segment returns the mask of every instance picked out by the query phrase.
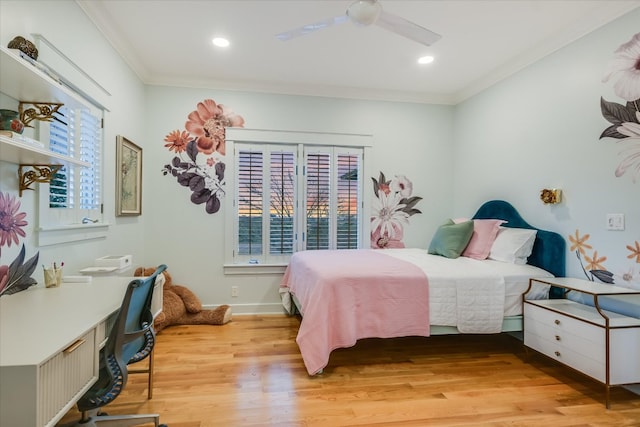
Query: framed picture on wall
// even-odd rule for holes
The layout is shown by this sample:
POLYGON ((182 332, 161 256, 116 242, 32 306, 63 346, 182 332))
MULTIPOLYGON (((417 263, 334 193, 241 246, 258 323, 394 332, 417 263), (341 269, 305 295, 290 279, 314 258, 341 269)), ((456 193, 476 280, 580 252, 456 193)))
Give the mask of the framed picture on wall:
POLYGON ((138 146, 123 136, 118 134, 116 144, 116 216, 132 216, 141 215, 142 211, 142 148, 138 146))

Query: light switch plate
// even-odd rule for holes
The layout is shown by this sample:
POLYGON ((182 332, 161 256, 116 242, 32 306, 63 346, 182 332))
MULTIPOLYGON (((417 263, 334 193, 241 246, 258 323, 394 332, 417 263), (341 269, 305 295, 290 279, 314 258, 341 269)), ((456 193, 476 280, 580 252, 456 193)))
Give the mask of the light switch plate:
POLYGON ((624 214, 606 214, 606 220, 607 224, 606 225, 607 230, 621 231, 625 229, 624 214))

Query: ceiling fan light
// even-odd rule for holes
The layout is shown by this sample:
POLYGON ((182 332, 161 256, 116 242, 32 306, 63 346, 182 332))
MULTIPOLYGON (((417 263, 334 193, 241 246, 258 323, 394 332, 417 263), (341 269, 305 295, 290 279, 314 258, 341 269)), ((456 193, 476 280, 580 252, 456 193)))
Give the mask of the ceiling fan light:
POLYGON ((348 7, 347 14, 354 23, 365 26, 373 24, 378 18, 382 10, 382 7, 377 0, 357 0, 348 7))

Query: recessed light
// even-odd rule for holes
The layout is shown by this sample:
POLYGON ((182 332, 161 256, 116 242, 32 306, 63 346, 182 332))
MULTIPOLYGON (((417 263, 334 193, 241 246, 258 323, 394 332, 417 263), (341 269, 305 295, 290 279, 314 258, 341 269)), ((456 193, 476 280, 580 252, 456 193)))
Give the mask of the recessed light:
POLYGON ((215 46, 222 47, 228 47, 230 43, 229 42, 226 38, 218 37, 217 37, 212 40, 212 41, 215 46))
POLYGON ((434 57, 432 56, 423 56, 418 59, 418 63, 421 64, 429 64, 433 62, 434 61, 434 57))

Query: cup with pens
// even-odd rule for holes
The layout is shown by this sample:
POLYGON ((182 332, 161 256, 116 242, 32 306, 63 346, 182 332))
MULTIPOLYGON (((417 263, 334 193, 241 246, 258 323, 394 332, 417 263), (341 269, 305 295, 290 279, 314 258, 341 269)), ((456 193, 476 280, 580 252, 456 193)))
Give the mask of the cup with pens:
POLYGON ((43 265, 44 279, 46 289, 47 288, 59 287, 62 281, 62 274, 64 263, 63 261, 59 266, 54 262, 51 267, 48 268, 43 265))

